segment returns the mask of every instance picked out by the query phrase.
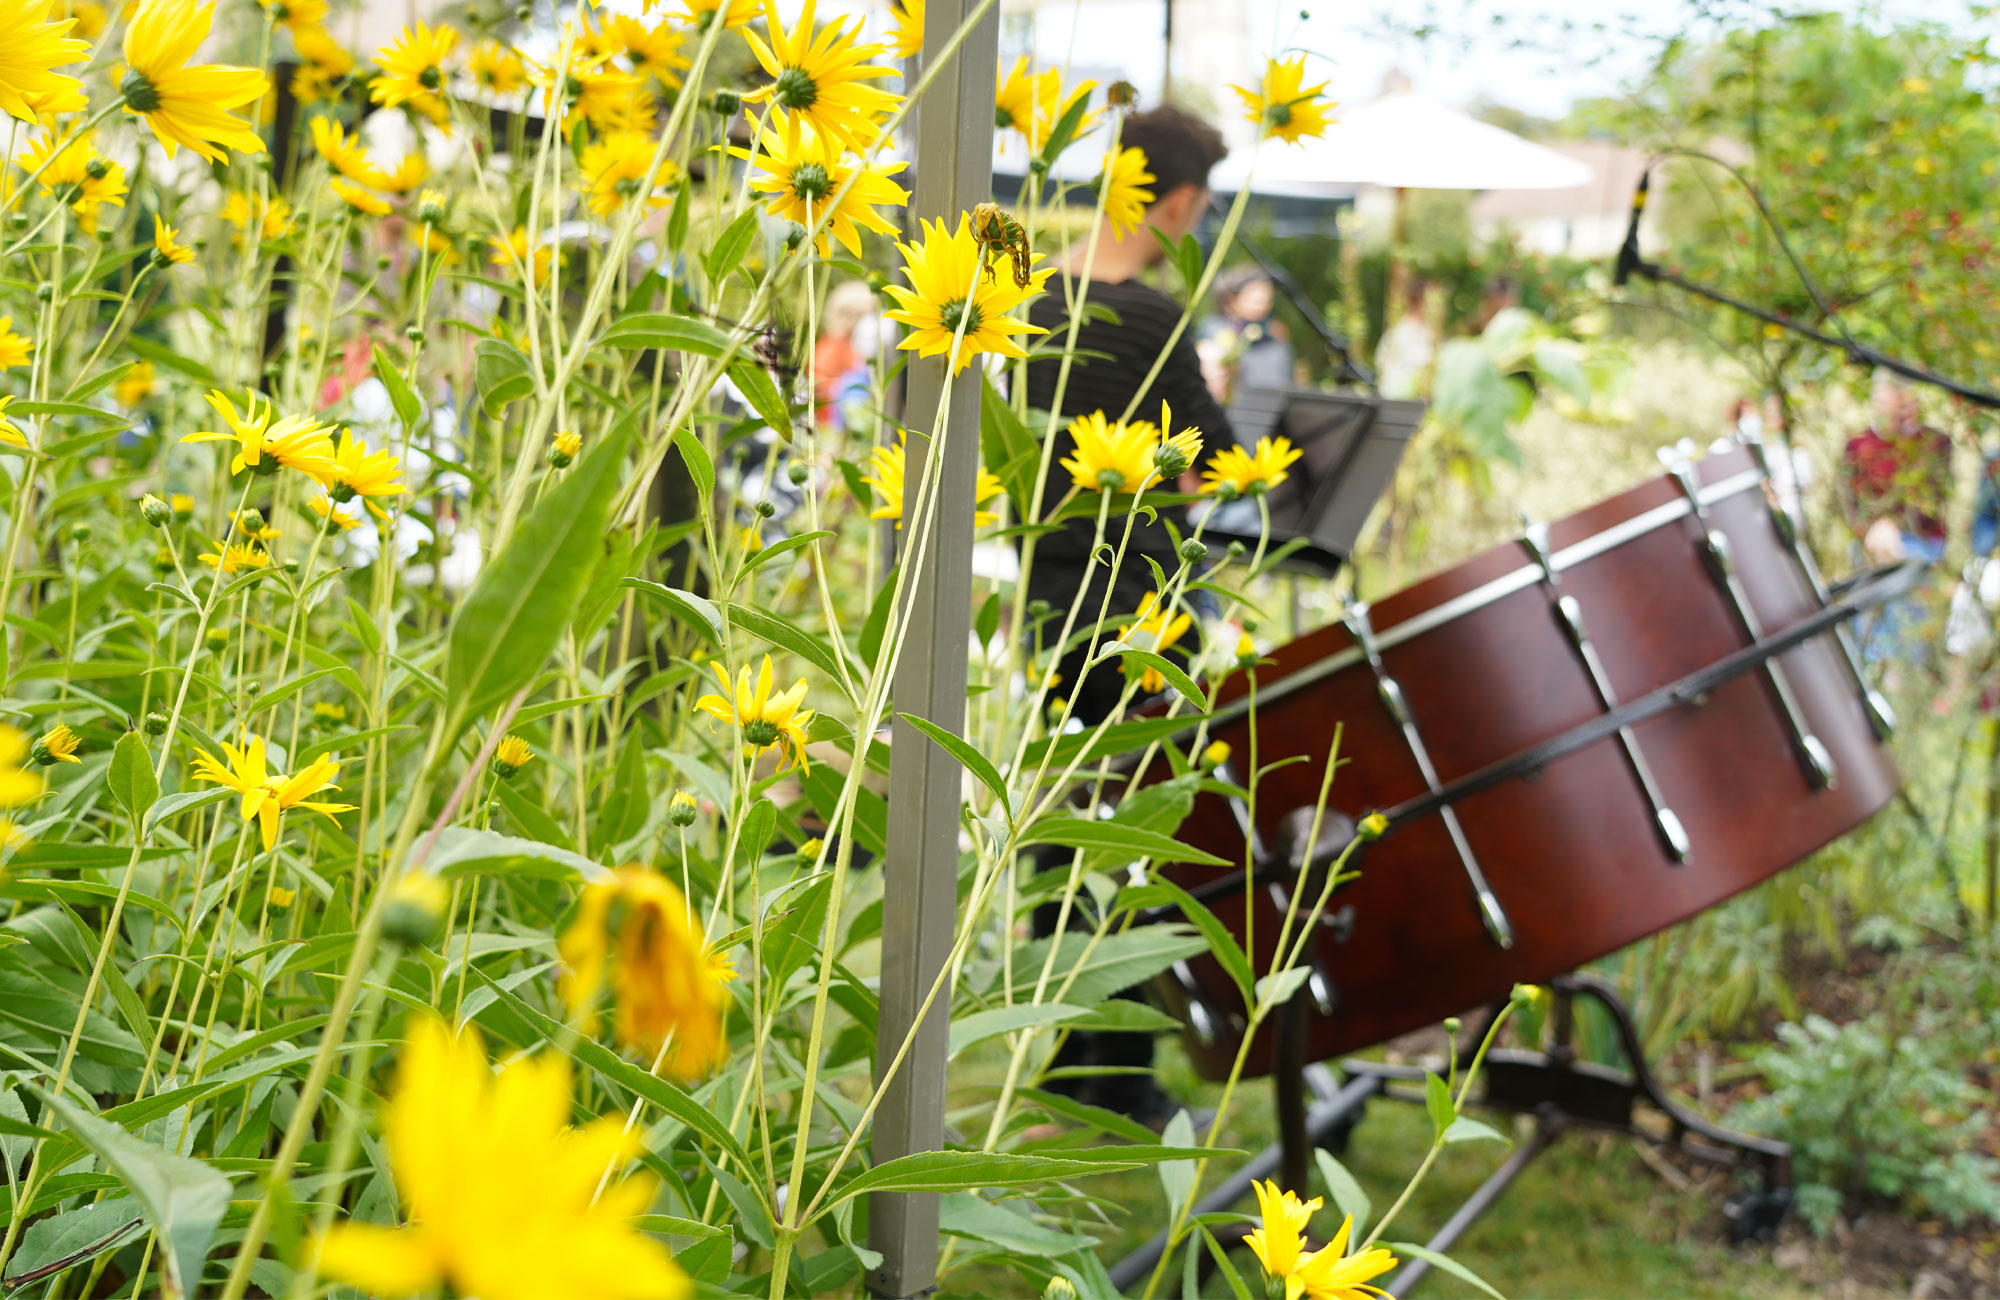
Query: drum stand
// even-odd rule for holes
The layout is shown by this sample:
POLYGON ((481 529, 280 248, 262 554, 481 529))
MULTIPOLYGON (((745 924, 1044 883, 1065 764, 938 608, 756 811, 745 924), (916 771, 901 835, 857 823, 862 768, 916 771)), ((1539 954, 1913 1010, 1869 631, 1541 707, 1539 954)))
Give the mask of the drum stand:
MULTIPOLYGON (((1720 1168, 1756 1172, 1762 1187, 1730 1198, 1723 1206, 1733 1242, 1769 1236, 1787 1216, 1793 1200, 1790 1149, 1783 1143, 1734 1132, 1691 1113, 1667 1095, 1650 1071, 1630 1012, 1610 984, 1596 976, 1578 973, 1550 981, 1552 1047, 1546 1052, 1496 1048, 1486 1055, 1478 1104, 1534 1115, 1534 1132, 1467 1200, 1427 1244, 1432 1251, 1446 1252, 1540 1153, 1574 1125, 1622 1133, 1720 1168), (1609 1015, 1630 1073, 1576 1059, 1573 1041, 1576 999, 1592 999, 1609 1015), (1640 1123, 1641 1102, 1664 1117, 1665 1125, 1640 1123)), ((1349 1059, 1342 1068, 1354 1081, 1373 1080, 1384 1097, 1423 1104, 1423 1068, 1349 1059)), ((1427 1275, 1429 1264, 1414 1259, 1386 1284, 1392 1295, 1404 1295, 1427 1275)), ((1470 1042, 1482 1042, 1500 1008, 1489 1013, 1470 1042)))
MULTIPOLYGON (((1755 1172, 1762 1187, 1726 1200, 1724 1210, 1733 1242, 1769 1236, 1783 1222, 1793 1202, 1789 1146, 1731 1131, 1690 1112, 1667 1095, 1649 1069, 1629 1010, 1606 981, 1580 972, 1550 981, 1552 1050, 1493 1049, 1484 1060, 1478 1104, 1534 1115, 1534 1131, 1426 1243, 1429 1250, 1446 1254, 1534 1160, 1570 1128, 1580 1126, 1621 1133, 1724 1169, 1755 1172), (1631 1071, 1625 1072, 1577 1059, 1573 1043, 1576 999, 1590 998, 1608 1013, 1631 1071), (1666 1125, 1640 1123, 1640 1102, 1663 1115, 1666 1125)), ((1341 1150, 1374 1096, 1423 1105, 1424 1068, 1350 1058, 1341 1063, 1346 1082, 1338 1086, 1326 1065, 1305 1063, 1305 998, 1289 1005, 1278 1023, 1277 1059, 1273 1077, 1280 1140, 1254 1156, 1193 1207, 1190 1214, 1226 1213, 1250 1195, 1252 1182, 1268 1179, 1305 1196, 1315 1148, 1341 1150)), ((1164 1231, 1112 1266, 1108 1275, 1121 1291, 1148 1275, 1169 1247, 1164 1231)), ((1413 1259, 1384 1286, 1392 1296, 1406 1296, 1429 1273, 1429 1263, 1413 1259)), ((1225 1248, 1240 1242, 1241 1233, 1223 1227, 1214 1234, 1225 1248)), ((1482 1042, 1500 1008, 1488 1012, 1470 1042, 1482 1042)))

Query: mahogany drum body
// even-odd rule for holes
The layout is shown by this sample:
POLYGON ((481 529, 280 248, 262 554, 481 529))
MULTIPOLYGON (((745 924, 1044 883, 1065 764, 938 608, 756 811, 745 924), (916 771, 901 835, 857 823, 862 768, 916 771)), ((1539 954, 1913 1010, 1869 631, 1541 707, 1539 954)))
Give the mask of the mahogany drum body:
MULTIPOLYGON (((1833 635, 1818 636, 1721 685, 1703 702, 1670 711, 1406 825, 1349 859, 1361 876, 1336 893, 1304 954, 1313 967, 1307 1059, 1329 1059, 1504 997, 1512 985, 1561 975, 1708 908, 1800 861, 1881 809, 1900 785, 1851 662, 1833 635)), ((1328 626, 1277 651, 1258 671, 1256 763, 1303 756, 1261 780, 1254 823, 1259 843, 1280 844, 1289 816, 1315 805, 1336 724, 1344 729, 1328 808, 1355 820, 1521 752, 1814 614, 1823 599, 1767 507, 1755 457, 1734 448, 1552 524, 1535 544, 1500 546, 1381 601, 1345 626, 1328 626), (1409 730, 1391 708, 1399 693, 1409 730)), ((1210 957, 1184 964, 1166 992, 1179 1002, 1196 1066, 1210 1078, 1226 1075, 1245 1027, 1241 997, 1210 957)), ((1283 916, 1284 887, 1258 884, 1248 927, 1242 889, 1211 899, 1210 906, 1239 939, 1251 931, 1254 968, 1267 970, 1283 916)), ((1186 842, 1241 864, 1246 853, 1242 803, 1204 792, 1179 833, 1186 842)), ((1253 751, 1248 720, 1239 717, 1214 732, 1232 748, 1228 779, 1241 784, 1253 751)), ((1182 864, 1164 868, 1183 887, 1207 885, 1230 871, 1182 864)), ((1273 1030, 1268 1021, 1247 1062, 1251 1075, 1273 1069, 1273 1030)), ((1225 706, 1248 688, 1241 674, 1221 692, 1225 706)))

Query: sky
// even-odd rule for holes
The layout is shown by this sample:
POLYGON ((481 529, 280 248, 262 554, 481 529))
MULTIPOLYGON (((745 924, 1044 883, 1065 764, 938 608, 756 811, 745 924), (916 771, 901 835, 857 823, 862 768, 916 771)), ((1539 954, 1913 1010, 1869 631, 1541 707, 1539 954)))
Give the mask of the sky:
MULTIPOLYGON (((1668 36, 1702 34, 1694 0, 1349 0, 1337 4, 1303 0, 1234 0, 1248 11, 1253 57, 1286 47, 1309 51, 1313 76, 1327 78, 1334 98, 1352 103, 1373 97, 1391 69, 1410 74, 1418 91, 1457 105, 1485 97, 1541 116, 1560 117, 1579 99, 1611 94, 1643 72, 1668 36)), ((1157 91, 1162 52, 1160 0, 1040 0, 1034 24, 1040 59, 1059 62, 1073 39, 1078 65, 1122 64, 1144 94, 1157 91)), ((1836 9, 1880 24, 1929 19, 1962 28, 1972 22, 1969 0, 1831 0, 1788 8, 1836 9)), ((1702 0, 1702 10, 1743 19, 1772 7, 1752 0, 1702 0)))

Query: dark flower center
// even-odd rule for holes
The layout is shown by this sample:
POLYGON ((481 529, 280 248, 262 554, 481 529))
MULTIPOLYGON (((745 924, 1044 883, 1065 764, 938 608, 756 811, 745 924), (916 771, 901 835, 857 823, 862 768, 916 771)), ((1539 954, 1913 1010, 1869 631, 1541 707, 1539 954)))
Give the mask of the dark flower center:
POLYGON ((794 168, 791 177, 791 189, 798 198, 816 202, 825 199, 832 191, 831 179, 824 165, 814 162, 800 165, 794 168))
POLYGON ((781 106, 792 111, 803 111, 812 107, 818 98, 818 88, 813 78, 801 68, 788 67, 779 74, 774 84, 773 99, 781 106))
POLYGON ((441 86, 443 80, 441 70, 435 64, 425 67, 419 74, 417 80, 425 89, 435 91, 441 86))
POLYGON ((162 106, 159 93, 150 80, 140 71, 134 69, 129 71, 121 83, 120 91, 128 107, 141 114, 156 111, 162 106))

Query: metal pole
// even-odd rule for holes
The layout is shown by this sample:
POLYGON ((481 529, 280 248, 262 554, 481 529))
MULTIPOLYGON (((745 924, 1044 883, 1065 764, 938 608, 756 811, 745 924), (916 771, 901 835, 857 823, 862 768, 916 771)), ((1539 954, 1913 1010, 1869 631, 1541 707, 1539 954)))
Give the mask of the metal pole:
MULTIPOLYGON (((945 962, 954 934, 962 773, 957 762, 914 728, 898 720, 893 726, 883 924, 877 1070, 901 1045, 945 962)), ((975 362, 958 374, 937 448, 919 436, 909 438, 906 483, 919 482, 929 453, 943 454, 939 503, 925 564, 906 590, 912 613, 894 684, 895 706, 956 733, 963 730, 972 579, 973 499, 979 462, 979 369, 975 362)), ((996 6, 971 32, 928 92, 918 121, 912 218, 942 219, 949 227, 990 193, 998 19, 996 6)), ((874 1120, 870 1152, 875 1163, 943 1147, 949 993, 934 1001, 874 1120)), ((940 1201, 936 1194, 875 1194, 870 1198, 869 1247, 884 1257, 867 1282, 877 1296, 913 1297, 936 1284, 940 1201)), ((948 370, 942 357, 910 361, 906 422, 920 436, 933 427, 948 370)), ((971 0, 931 0, 926 12, 925 49, 941 49, 962 24, 971 0)))

